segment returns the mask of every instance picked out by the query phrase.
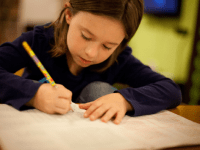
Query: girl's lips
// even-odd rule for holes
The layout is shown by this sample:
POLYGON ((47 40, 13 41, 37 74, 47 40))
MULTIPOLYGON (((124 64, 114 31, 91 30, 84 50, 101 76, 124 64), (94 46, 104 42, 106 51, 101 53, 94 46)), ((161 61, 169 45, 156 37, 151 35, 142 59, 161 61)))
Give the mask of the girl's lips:
POLYGON ((92 62, 90 61, 88 61, 80 57, 80 59, 84 64, 88 64, 92 62))

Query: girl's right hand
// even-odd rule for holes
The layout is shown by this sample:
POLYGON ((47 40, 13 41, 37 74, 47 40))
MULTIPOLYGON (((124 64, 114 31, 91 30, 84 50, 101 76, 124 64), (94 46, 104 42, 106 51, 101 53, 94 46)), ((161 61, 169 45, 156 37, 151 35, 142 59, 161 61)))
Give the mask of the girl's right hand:
POLYGON ((69 111, 72 110, 71 107, 72 92, 64 87, 64 86, 60 84, 56 84, 56 87, 54 87, 50 84, 49 83, 45 83, 41 85, 35 95, 27 104, 27 105, 32 106, 39 110, 49 114, 53 114, 57 113, 60 114, 65 114, 69 111))

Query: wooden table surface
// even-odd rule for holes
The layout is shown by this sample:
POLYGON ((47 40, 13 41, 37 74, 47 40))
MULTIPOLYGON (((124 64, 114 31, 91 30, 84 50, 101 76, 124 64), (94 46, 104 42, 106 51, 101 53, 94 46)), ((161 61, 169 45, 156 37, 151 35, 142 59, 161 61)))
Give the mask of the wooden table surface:
POLYGON ((183 117, 195 122, 200 123, 200 105, 180 105, 174 109, 173 109, 168 110, 183 117))

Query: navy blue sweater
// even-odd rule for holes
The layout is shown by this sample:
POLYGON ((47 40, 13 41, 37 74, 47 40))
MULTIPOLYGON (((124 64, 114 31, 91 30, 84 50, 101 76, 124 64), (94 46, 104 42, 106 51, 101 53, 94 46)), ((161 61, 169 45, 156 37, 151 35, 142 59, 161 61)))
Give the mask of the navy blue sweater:
POLYGON ((34 30, 23 34, 13 42, 9 43, 5 43, 0 46, 0 97, 1 103, 9 104, 19 110, 23 109, 25 103, 27 103, 35 94, 42 83, 35 83, 31 80, 39 80, 43 78, 43 74, 39 70, 36 65, 21 45, 23 41, 27 41, 35 53, 49 73, 55 81, 55 82, 63 85, 73 93, 72 101, 75 101, 83 88, 88 84, 94 81, 101 81, 106 82, 112 85, 117 82, 128 84, 131 87, 115 91, 121 93, 124 97, 134 107, 134 112, 126 113, 132 116, 137 116, 151 114, 166 109, 178 106, 181 102, 181 93, 179 87, 171 80, 153 71, 147 66, 142 63, 132 55, 132 51, 130 47, 126 47, 124 51, 118 56, 118 64, 115 63, 103 73, 99 73, 91 72, 89 68, 84 69, 79 76, 74 76, 69 70, 67 63, 66 56, 61 56, 53 59, 48 51, 51 49, 51 42, 54 40, 53 27, 45 29, 43 26, 36 26, 34 30), (25 66, 26 70, 22 77, 12 74, 25 66))

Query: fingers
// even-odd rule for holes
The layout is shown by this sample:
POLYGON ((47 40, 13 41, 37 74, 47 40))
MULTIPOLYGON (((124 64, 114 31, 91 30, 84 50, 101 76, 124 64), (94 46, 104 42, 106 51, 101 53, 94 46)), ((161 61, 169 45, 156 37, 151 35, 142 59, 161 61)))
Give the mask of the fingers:
MULTIPOLYGON (((110 108, 111 107, 107 105, 103 105, 99 107, 96 107, 98 108, 93 111, 92 109, 87 112, 86 112, 88 116, 89 113, 90 117, 91 122, 92 121, 97 119, 98 118, 99 118, 105 114, 105 112, 107 112, 110 108)), ((86 114, 85 117, 87 117, 86 114)))
POLYGON ((62 98, 59 98, 55 100, 55 107, 59 107, 60 108, 65 109, 65 108, 70 106, 70 101, 66 99, 62 98))
POLYGON ((61 114, 65 114, 69 111, 72 110, 70 103, 71 105, 71 101, 68 100, 63 98, 59 98, 59 99, 55 101, 55 113, 61 114))
POLYGON ((119 111, 116 115, 115 120, 113 122, 116 124, 120 124, 120 123, 122 120, 125 114, 126 113, 120 112, 119 111))
POLYGON ((47 83, 45 83, 41 85, 36 93, 32 99, 31 98, 32 103, 31 105, 37 109, 43 112, 50 114, 58 113, 60 114, 64 114, 68 112, 71 108, 72 92, 64 87, 63 85, 57 84, 56 83, 56 87, 51 86, 51 84, 47 83))
POLYGON ((59 97, 59 98, 72 99, 72 92, 63 86, 63 85, 58 84, 55 86, 57 86, 56 90, 57 90, 59 97))
POLYGON ((63 86, 64 85, 57 84, 56 87, 57 85, 57 89, 56 89, 58 93, 57 92, 58 98, 59 99, 55 100, 55 113, 61 114, 65 114, 69 111, 73 109, 71 107, 70 103, 71 105, 72 96, 72 92, 63 86))
POLYGON ((116 116, 113 122, 116 124, 120 124, 120 123, 122 120, 125 114, 121 111, 118 111, 114 108, 104 107, 100 107, 98 108, 92 113, 91 114, 89 117, 91 121, 93 121, 101 117, 101 121, 106 123, 110 120, 115 116, 116 116))
MULTIPOLYGON (((84 109, 86 109, 84 116, 86 118, 90 117, 90 120, 95 120, 100 117, 103 122, 108 122, 114 116, 116 116, 114 122, 115 124, 119 124, 124 116, 127 110, 127 106, 125 105, 124 101, 126 101, 123 96, 119 94, 114 93, 103 96, 95 101, 84 104, 79 104, 79 108, 84 109)), ((34 97, 34 107, 44 112, 52 114, 55 113, 61 114, 65 114, 72 109, 70 103, 71 105, 72 96, 72 92, 64 87, 64 86, 57 84, 57 88, 52 87, 50 84, 45 84, 41 85, 38 91, 34 97)))
POLYGON ((84 117, 87 118, 89 117, 91 121, 93 121, 99 118, 101 118, 101 121, 106 123, 107 122, 113 118, 115 115, 115 118, 113 122, 116 124, 120 124, 120 123, 122 120, 125 114, 125 112, 120 109, 116 107, 111 106, 113 105, 107 105, 109 104, 101 103, 100 101, 98 102, 92 102, 84 104, 80 104, 79 106, 80 108, 84 108, 87 109, 85 113, 84 112, 84 117))
POLYGON ((117 110, 113 108, 109 109, 101 119, 103 122, 108 122, 117 112, 117 110))
POLYGON ((91 106, 93 102, 89 102, 84 104, 79 104, 79 108, 82 109, 87 109, 91 106))
MULTIPOLYGON (((90 104, 92 105, 88 104, 89 105, 91 105, 89 107, 84 114, 85 119, 86 118, 90 116, 94 111, 102 105, 102 103, 96 102, 94 103, 90 104)), ((96 116, 93 117, 92 115, 91 118, 93 120, 95 120, 96 116)), ((87 107, 87 104, 86 105, 87 107)), ((99 110, 98 109, 98 111, 99 111, 99 110)))

